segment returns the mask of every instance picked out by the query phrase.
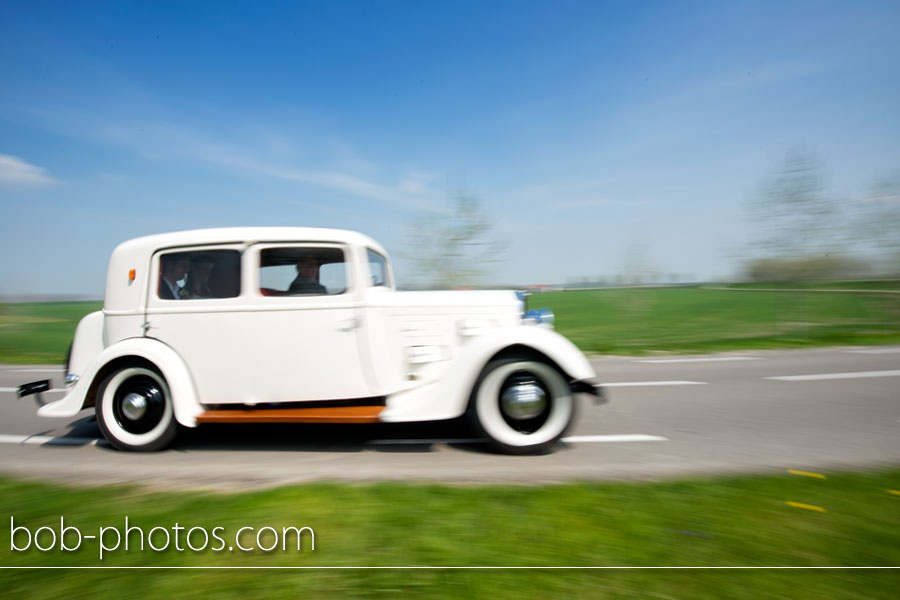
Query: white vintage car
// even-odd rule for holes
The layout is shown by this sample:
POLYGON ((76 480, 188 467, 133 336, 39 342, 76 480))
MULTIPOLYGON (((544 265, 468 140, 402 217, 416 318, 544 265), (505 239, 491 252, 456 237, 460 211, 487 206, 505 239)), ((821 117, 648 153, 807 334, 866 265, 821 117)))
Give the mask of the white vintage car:
POLYGON ((87 315, 78 325, 66 367, 67 396, 38 409, 43 417, 70 417, 93 405, 100 429, 114 448, 150 452, 171 444, 178 428, 207 423, 283 422, 346 423, 407 422, 452 419, 467 415, 477 434, 502 451, 520 454, 546 452, 573 423, 578 392, 603 398, 590 363, 572 343, 553 331, 550 311, 524 311, 524 296, 512 291, 396 292, 389 260, 383 248, 369 237, 352 231, 312 228, 258 227, 196 230, 141 237, 123 243, 114 250, 109 264, 103 310, 87 315))

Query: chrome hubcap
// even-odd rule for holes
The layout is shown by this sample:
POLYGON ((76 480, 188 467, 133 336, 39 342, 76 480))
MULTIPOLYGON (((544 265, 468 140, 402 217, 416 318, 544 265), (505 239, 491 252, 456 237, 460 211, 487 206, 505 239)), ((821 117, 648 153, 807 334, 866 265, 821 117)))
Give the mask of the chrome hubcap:
POLYGON ((512 419, 520 420, 531 419, 541 415, 547 406, 547 394, 543 388, 533 381, 522 381, 509 386, 503 392, 500 399, 503 412, 512 419))
POLYGON ((147 400, 143 395, 133 392, 126 395, 122 401, 122 412, 125 417, 133 421, 136 421, 142 418, 147 412, 147 400))

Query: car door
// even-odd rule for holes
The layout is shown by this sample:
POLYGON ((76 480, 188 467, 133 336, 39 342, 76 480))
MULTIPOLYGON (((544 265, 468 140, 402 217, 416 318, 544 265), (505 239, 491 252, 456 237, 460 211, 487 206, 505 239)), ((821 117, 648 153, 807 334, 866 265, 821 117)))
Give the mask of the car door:
POLYGON ((365 398, 371 395, 372 387, 365 374, 360 345, 361 309, 360 291, 353 287, 351 254, 348 247, 338 244, 316 243, 258 244, 247 251, 247 312, 242 316, 243 342, 250 369, 248 399, 263 402, 285 402, 365 398))

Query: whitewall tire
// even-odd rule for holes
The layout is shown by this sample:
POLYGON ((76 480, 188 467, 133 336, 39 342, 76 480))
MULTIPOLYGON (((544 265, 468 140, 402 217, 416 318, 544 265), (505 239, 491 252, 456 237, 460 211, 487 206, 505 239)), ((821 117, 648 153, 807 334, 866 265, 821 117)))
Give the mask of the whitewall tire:
POLYGON ((98 424, 104 436, 116 449, 132 451, 157 451, 169 446, 176 436, 178 426, 174 416, 170 392, 165 380, 157 371, 145 367, 133 366, 121 369, 108 376, 100 385, 95 408, 98 424))
POLYGON ((493 361, 487 365, 476 383, 470 403, 469 416, 477 434, 487 439, 496 449, 513 454, 543 454, 552 448, 573 422, 576 410, 575 399, 564 376, 554 367, 542 362, 520 358, 510 358, 493 361))

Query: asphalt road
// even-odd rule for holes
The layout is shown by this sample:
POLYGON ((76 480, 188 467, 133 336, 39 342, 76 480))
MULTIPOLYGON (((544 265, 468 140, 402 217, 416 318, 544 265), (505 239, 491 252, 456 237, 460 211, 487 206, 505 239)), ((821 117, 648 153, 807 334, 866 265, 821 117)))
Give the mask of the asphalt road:
MULTIPOLYGON (((182 435, 173 449, 153 454, 121 453, 102 443, 90 409, 73 419, 38 419, 32 399, 16 399, 14 387, 31 380, 51 378, 55 387, 61 387, 61 369, 0 365, 0 472, 17 476, 80 483, 135 483, 157 487, 183 487, 234 490, 315 480, 391 480, 536 483, 604 479, 645 479, 730 472, 772 472, 794 469, 809 471, 900 464, 900 346, 730 353, 709 356, 617 357, 592 360, 599 377, 609 385, 610 405, 594 406, 584 400, 578 423, 557 451, 545 456, 517 457, 493 454, 471 439, 459 423, 350 426, 296 425, 207 425, 182 435)), ((61 397, 59 392, 50 392, 48 399, 61 397)))

